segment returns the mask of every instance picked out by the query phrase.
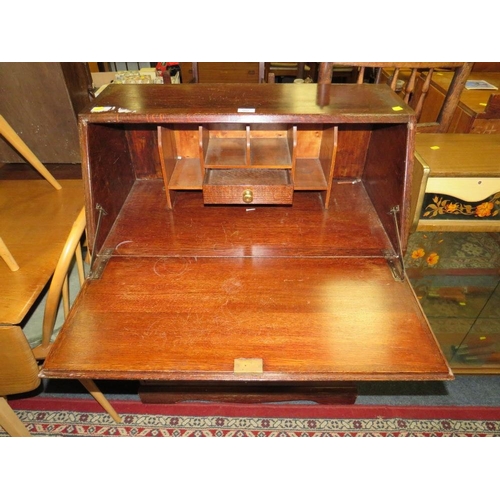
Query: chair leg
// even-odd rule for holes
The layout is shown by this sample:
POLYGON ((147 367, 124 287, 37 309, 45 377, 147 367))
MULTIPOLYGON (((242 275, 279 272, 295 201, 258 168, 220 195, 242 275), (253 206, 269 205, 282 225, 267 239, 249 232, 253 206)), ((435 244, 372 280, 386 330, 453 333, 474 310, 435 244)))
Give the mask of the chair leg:
POLYGON ((89 379, 80 379, 81 383, 96 400, 107 412, 111 416, 115 422, 120 423, 122 422, 121 418, 103 394, 98 388, 93 380, 89 379))
POLYGON ((31 435, 28 430, 8 403, 6 397, 0 397, 0 425, 10 436, 15 437, 30 437, 31 435))
POLYGON ((19 266, 12 255, 4 242, 2 238, 0 238, 0 257, 2 257, 5 262, 10 269, 11 271, 15 271, 19 270, 19 266))
POLYGON ((3 135, 6 140, 46 179, 54 188, 58 190, 63 189, 59 183, 39 160, 35 155, 1 115, 0 116, 0 135, 3 135))

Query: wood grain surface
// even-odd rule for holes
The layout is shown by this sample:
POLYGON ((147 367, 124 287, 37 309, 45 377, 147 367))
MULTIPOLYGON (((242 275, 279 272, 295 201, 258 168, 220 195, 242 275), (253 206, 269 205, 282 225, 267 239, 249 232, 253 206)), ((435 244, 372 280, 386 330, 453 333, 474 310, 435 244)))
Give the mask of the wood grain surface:
POLYGON ((51 277, 73 223, 84 204, 84 192, 81 180, 60 180, 63 189, 56 190, 45 180, 0 180, 0 235, 12 254, 20 268, 14 272, 0 259, 0 280, 2 291, 0 295, 0 323, 19 324, 23 319, 51 277))

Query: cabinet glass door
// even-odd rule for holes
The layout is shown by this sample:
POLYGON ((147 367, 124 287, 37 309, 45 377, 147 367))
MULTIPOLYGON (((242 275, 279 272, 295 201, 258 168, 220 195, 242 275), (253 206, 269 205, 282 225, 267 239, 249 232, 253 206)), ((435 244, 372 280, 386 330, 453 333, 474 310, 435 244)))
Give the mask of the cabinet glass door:
POLYGON ((498 271, 500 263, 500 239, 498 233, 459 233, 417 232, 412 235, 405 259, 408 275, 419 300, 444 353, 454 372, 487 372, 496 373, 500 371, 500 277, 498 271))

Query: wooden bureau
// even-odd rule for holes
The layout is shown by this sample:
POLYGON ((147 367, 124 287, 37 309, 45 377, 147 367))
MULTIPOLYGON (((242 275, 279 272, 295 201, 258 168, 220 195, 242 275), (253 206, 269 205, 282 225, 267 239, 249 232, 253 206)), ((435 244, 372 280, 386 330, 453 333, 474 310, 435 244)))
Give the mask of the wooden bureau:
POLYGON ((415 114, 385 85, 200 84, 164 86, 115 85, 108 87, 80 117, 89 243, 94 250, 94 267, 43 367, 42 377, 142 380, 144 384, 178 384, 174 387, 203 384, 208 393, 217 383, 241 390, 247 386, 270 389, 277 385, 298 386, 305 391, 331 384, 367 380, 445 380, 453 377, 401 266, 410 226, 410 199, 415 133, 415 114))

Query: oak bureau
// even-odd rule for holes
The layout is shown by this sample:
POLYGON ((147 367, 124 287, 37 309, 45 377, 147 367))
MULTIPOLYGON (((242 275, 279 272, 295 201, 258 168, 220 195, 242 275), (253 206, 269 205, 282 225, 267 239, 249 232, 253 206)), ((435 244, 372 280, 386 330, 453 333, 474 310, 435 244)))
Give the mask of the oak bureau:
POLYGON ((179 391, 205 391, 210 394, 255 392, 260 394, 301 391, 321 393, 368 380, 444 380, 454 378, 401 266, 410 227, 410 201, 415 135, 415 115, 387 85, 185 84, 179 85, 109 85, 79 117, 89 241, 93 259, 92 269, 43 367, 42 377, 140 380, 147 394, 157 394, 160 401, 171 401, 179 391))

